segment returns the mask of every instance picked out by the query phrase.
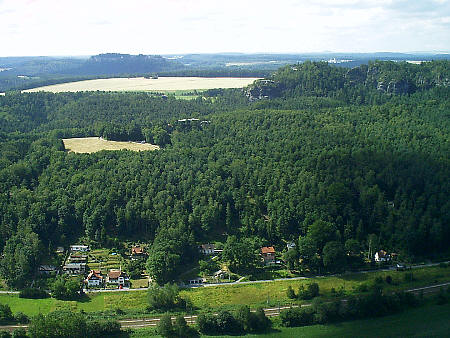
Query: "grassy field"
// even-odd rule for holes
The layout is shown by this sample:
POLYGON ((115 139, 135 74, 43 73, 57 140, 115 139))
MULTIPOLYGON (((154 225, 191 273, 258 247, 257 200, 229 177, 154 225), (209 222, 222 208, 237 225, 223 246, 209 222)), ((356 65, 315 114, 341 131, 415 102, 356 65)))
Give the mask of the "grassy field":
POLYGON ((81 153, 91 153, 103 150, 120 150, 124 149, 128 150, 137 151, 156 150, 159 149, 159 146, 150 144, 144 144, 132 142, 128 142, 110 141, 98 138, 99 137, 86 137, 84 138, 77 138, 63 139, 64 145, 66 149, 70 152, 81 153))
MULTIPOLYGON (((391 276, 393 281, 391 285, 383 282, 384 289, 388 292, 396 290, 413 288, 436 283, 448 282, 450 278, 450 268, 430 267, 413 270, 414 280, 405 281, 405 275, 409 272, 374 272, 362 274, 350 274, 341 276, 323 277, 305 280, 282 281, 252 284, 231 285, 218 287, 207 287, 181 290, 180 295, 189 297, 192 301, 194 306, 202 311, 225 309, 233 309, 244 303, 252 307, 263 306, 274 306, 292 303, 296 302, 287 298, 286 291, 288 286, 292 286, 296 292, 301 284, 305 285, 314 281, 319 284, 322 297, 332 299, 331 288, 339 289, 342 285, 347 295, 358 292, 356 288, 362 284, 370 285, 376 276, 384 279, 387 275, 391 276)), ((62 301, 51 299, 32 300, 19 298, 18 295, 10 295, 0 294, 0 303, 9 304, 13 312, 21 311, 28 315, 36 314, 40 312, 47 313, 56 309, 66 308, 75 311, 83 310, 89 312, 112 310, 119 308, 126 310, 143 310, 147 305, 147 290, 142 291, 98 293, 90 294, 81 301, 62 301)))
POLYGON ((370 286, 376 277, 380 277, 384 281, 389 274, 392 278, 392 283, 390 284, 383 282, 383 286, 386 291, 394 291, 400 289, 405 289, 429 285, 435 283, 446 282, 450 281, 450 268, 430 267, 426 268, 416 269, 412 271, 414 278, 413 280, 405 280, 405 275, 411 272, 392 271, 386 272, 354 273, 338 276, 322 277, 304 280, 289 280, 263 283, 234 285, 215 287, 187 289, 181 292, 181 296, 188 296, 193 302, 194 306, 204 309, 232 308, 241 304, 245 304, 255 306, 274 306, 293 303, 293 301, 287 297, 286 292, 289 285, 297 292, 300 285, 306 285, 312 282, 317 282, 320 287, 320 293, 325 298, 332 298, 331 289, 333 288, 337 291, 342 288, 346 295, 359 292, 357 289, 362 285, 370 286))
POLYGON ((148 79, 140 77, 138 78, 116 78, 89 80, 65 83, 35 88, 23 91, 26 92, 33 92, 44 91, 56 93, 61 92, 96 91, 165 91, 188 90, 223 88, 241 88, 254 82, 258 78, 210 78, 188 77, 161 77, 157 79, 148 79))

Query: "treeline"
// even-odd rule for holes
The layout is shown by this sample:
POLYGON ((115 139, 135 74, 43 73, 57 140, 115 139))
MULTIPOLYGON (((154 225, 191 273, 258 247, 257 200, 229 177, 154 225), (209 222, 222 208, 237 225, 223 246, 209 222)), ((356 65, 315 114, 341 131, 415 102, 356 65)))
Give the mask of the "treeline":
MULTIPOLYGON (((234 90, 221 92, 217 97, 187 101, 153 96, 145 93, 121 93, 11 94, 0 98, 0 193, 0 247, 4 255, 0 263, 3 277, 14 271, 22 271, 9 281, 9 286, 24 287, 39 262, 39 254, 51 253, 56 246, 70 244, 82 235, 98 245, 111 245, 119 238, 138 238, 152 243, 151 256, 147 265, 161 283, 173 280, 186 262, 197 258, 197 243, 214 240, 218 234, 235 235, 236 246, 256 249, 261 245, 274 245, 281 249, 287 240, 298 244, 289 260, 293 268, 304 268, 313 271, 336 271, 361 262, 362 252, 370 258, 380 249, 398 253, 404 259, 442 254, 448 251, 450 210, 447 194, 449 190, 449 132, 450 88, 442 86, 402 96, 391 95, 386 103, 378 105, 348 105, 329 97, 320 98, 317 108, 312 97, 298 97, 304 102, 301 110, 266 108, 259 103, 280 101, 265 100, 249 104, 242 92, 234 90), (155 152, 100 152, 92 154, 65 153, 60 137, 92 135, 158 142, 159 135, 164 141, 165 149, 155 152), (210 122, 193 121, 177 122, 191 116, 210 122)), ((238 266, 240 262, 230 249, 229 261, 238 266)))

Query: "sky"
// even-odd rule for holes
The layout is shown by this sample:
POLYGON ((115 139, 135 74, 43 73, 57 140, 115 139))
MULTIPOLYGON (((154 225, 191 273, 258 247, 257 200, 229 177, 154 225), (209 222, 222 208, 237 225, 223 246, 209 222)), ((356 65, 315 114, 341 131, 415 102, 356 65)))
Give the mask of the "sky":
POLYGON ((139 54, 172 54, 233 52, 254 53, 301 53, 330 51, 335 52, 383 52, 450 51, 450 0, 239 0, 0 0, 0 56, 10 56, 91 55, 108 52, 139 54))

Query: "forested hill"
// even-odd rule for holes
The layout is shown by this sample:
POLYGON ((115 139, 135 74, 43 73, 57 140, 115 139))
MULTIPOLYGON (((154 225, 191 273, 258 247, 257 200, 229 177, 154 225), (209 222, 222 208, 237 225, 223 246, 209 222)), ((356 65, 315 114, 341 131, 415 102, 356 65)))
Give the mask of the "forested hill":
POLYGON ((324 251, 333 249, 342 269, 349 263, 345 258, 355 254, 382 249, 400 254, 402 259, 443 255, 447 252, 450 238, 450 177, 449 142, 450 88, 445 84, 449 63, 433 63, 422 65, 376 63, 367 67, 393 67, 408 77, 397 79, 430 79, 433 84, 420 86, 413 92, 400 95, 380 91, 368 76, 359 80, 359 94, 376 97, 379 103, 368 100, 363 105, 334 96, 340 91, 342 75, 345 89, 347 71, 313 62, 295 71, 292 67, 282 68, 272 79, 277 86, 287 83, 276 100, 268 98, 251 103, 241 90, 219 91, 218 96, 185 101, 136 93, 10 94, 0 98, 0 249, 5 253, 0 263, 0 273, 17 277, 9 285, 24 286, 44 254, 50 254, 57 245, 69 245, 82 237, 93 245, 117 246, 120 239, 143 238, 152 245, 150 268, 159 273, 159 281, 173 280, 182 265, 197 257, 197 244, 233 235, 255 249, 264 244, 284 249, 286 241, 295 241, 302 264, 312 270, 325 269, 324 251), (129 136, 138 130, 143 137, 154 140, 164 133, 164 148, 156 152, 104 151, 92 154, 65 153, 61 136, 80 135, 94 136, 113 130, 129 136), (306 90, 309 82, 321 85, 306 90), (182 119, 201 117, 200 121, 182 119))
POLYGON ((331 66, 325 62, 307 62, 300 64, 283 67, 272 76, 267 79, 261 80, 248 87, 246 94, 252 100, 281 97, 288 98, 306 96, 326 96, 358 104, 370 102, 381 93, 394 94, 411 94, 417 91, 427 90, 434 87, 450 87, 450 74, 449 61, 440 61, 424 62, 419 65, 405 62, 394 62, 380 61, 370 62, 351 69, 331 66))
POLYGON ((107 53, 90 57, 81 67, 70 70, 67 73, 74 75, 95 75, 118 74, 137 74, 148 73, 173 70, 178 69, 183 69, 184 67, 181 63, 175 60, 170 60, 157 55, 135 55, 112 53, 107 53))

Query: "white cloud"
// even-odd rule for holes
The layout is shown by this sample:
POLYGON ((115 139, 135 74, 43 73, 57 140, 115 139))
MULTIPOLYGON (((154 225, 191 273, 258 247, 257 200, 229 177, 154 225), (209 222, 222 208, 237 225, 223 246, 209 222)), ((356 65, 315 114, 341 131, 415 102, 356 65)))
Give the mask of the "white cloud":
POLYGON ((400 51, 433 49, 446 50, 450 39, 450 5, 448 0, 317 0, 294 1, 288 0, 269 1, 265 0, 229 1, 209 0, 127 0, 89 0, 0 0, 0 55, 67 55, 94 54, 102 52, 154 53, 213 52, 235 51, 248 52, 306 52, 327 50, 344 51, 400 51))

